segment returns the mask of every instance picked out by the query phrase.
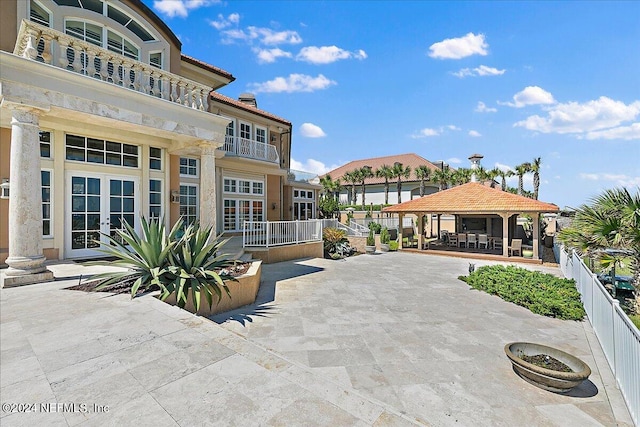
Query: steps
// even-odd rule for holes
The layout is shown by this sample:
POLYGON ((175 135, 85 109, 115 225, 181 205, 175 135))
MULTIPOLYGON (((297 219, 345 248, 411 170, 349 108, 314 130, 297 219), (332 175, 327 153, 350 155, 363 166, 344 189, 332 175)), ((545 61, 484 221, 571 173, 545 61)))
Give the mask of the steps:
POLYGON ((225 254, 226 258, 248 262, 253 260, 251 253, 245 253, 242 243, 242 236, 234 236, 226 237, 222 236, 223 240, 229 239, 225 245, 221 249, 222 253, 225 254))

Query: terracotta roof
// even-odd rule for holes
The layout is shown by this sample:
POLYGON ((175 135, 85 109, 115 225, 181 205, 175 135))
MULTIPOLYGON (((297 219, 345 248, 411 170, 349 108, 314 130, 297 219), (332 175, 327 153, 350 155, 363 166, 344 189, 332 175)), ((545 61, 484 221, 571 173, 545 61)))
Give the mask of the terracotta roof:
POLYGON ((188 56, 184 54, 181 54, 181 59, 196 66, 219 75, 233 82, 235 78, 232 74, 218 67, 214 66, 192 57, 188 56))
POLYGON ((213 100, 229 105, 245 110, 252 113, 257 114, 266 118, 274 120, 284 124, 288 126, 292 125, 290 121, 263 110, 257 108, 221 94, 217 92, 213 91, 209 93, 213 100))
POLYGON ((385 208, 382 212, 411 213, 421 212, 450 214, 457 213, 487 213, 510 212, 514 213, 537 212, 558 212, 559 208, 554 204, 544 202, 502 191, 501 189, 491 188, 481 184, 472 182, 399 204, 385 208))
MULTIPOLYGON (((429 161, 418 155, 413 153, 380 157, 357 160, 352 161, 327 173, 322 176, 330 175, 333 180, 342 179, 345 173, 358 169, 364 166, 370 166, 374 172, 383 165, 393 166, 395 162, 402 163, 404 167, 411 166, 411 173, 409 178, 402 178, 401 182, 419 181, 414 172, 419 165, 426 165, 432 170, 440 169, 429 161)), ((379 184, 384 183, 384 178, 373 177, 365 180, 365 185, 374 184, 379 184)), ((389 180, 391 182, 397 182, 397 178, 389 180)))

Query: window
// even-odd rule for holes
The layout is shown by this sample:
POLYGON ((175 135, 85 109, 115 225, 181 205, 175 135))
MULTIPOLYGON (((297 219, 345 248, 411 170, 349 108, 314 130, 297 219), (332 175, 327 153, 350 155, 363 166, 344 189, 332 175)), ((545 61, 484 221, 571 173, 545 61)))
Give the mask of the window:
POLYGON ((86 9, 103 15, 103 0, 54 0, 54 2, 60 6, 68 6, 86 9))
POLYGON ((159 148, 149 147, 149 153, 150 163, 149 165, 150 169, 157 170, 162 170, 162 149, 159 148))
POLYGON ((225 178, 224 181, 224 192, 228 192, 235 193, 236 191, 236 180, 225 178))
POLYGON ((133 145, 126 144, 67 134, 66 137, 66 159, 68 160, 128 167, 138 167, 138 147, 133 145))
POLYGON ((51 158, 51 133, 47 131, 39 131, 40 151, 40 156, 44 158, 51 158))
POLYGON ((107 11, 107 16, 117 22, 126 27, 139 37, 142 41, 148 41, 155 40, 153 36, 138 22, 129 16, 124 12, 116 8, 109 4, 107 11))
POLYGON ((251 125, 246 123, 240 122, 240 135, 239 133, 240 138, 246 139, 250 140, 252 138, 251 131, 251 125))
POLYGON ((223 216, 224 230, 227 231, 242 230, 245 221, 264 221, 264 200, 248 200, 224 199, 223 204, 223 216))
POLYGON ((267 141, 266 134, 266 130, 267 129, 263 128, 256 127, 256 141, 262 143, 266 143, 267 141))
POLYGON ((227 125, 226 132, 226 136, 228 136, 232 137, 235 135, 234 130, 234 121, 232 121, 227 125))
POLYGON ((180 175, 184 176, 197 177, 198 175, 198 159, 180 157, 180 175))
POLYGON ((69 20, 65 22, 65 33, 98 46, 102 46, 102 27, 98 25, 83 21, 69 20))
POLYGON ((198 220, 198 188, 196 185, 182 184, 180 186, 180 216, 183 218, 185 225, 193 224, 198 220))
POLYGON ((162 69, 162 52, 155 52, 149 54, 149 64, 152 66, 156 68, 162 69))
POLYGON ((252 195, 264 195, 264 182, 260 181, 247 180, 228 178, 224 178, 223 183, 223 188, 224 192, 229 193, 236 193, 252 195))
POLYGON ((238 183, 239 193, 248 194, 250 194, 251 190, 251 183, 248 181, 243 180, 239 180, 238 183))
POLYGON ((162 215, 162 180, 157 180, 151 179, 149 183, 149 218, 160 218, 162 215))
POLYGON ((259 200, 254 200, 252 203, 252 221, 263 221, 263 201, 259 200))
POLYGON ((52 200, 52 196, 51 192, 52 188, 51 183, 51 176, 52 172, 49 170, 41 170, 41 182, 42 204, 43 232, 43 237, 52 237, 52 211, 51 206, 52 200))
POLYGON ((252 185, 252 193, 258 195, 262 195, 264 191, 263 190, 264 185, 263 182, 253 182, 252 185))
POLYGON ((313 191, 302 190, 298 189, 294 189, 294 198, 305 199, 309 199, 313 200, 315 199, 313 191))
POLYGON ((225 199, 223 203, 224 205, 223 216, 224 226, 224 230, 234 230, 236 222, 236 200, 225 199))
POLYGON ((137 46, 136 46, 125 38, 114 32, 108 29, 107 34, 107 46, 108 50, 115 52, 132 59, 138 60, 139 56, 139 50, 137 46))
POLYGON ((33 0, 31 0, 30 5, 30 20, 46 27, 50 27, 50 13, 45 9, 38 3, 33 0))

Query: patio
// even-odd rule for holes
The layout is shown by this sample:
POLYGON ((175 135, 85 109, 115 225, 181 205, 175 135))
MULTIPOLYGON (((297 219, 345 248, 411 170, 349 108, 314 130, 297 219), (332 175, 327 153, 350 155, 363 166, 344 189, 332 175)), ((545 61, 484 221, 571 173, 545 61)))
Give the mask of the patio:
MULTIPOLYGON (((2 369, 2 403, 73 402, 109 406, 109 412, 2 413, 2 425, 74 425, 81 424, 192 425, 214 422, 220 425, 509 425, 513 424, 579 426, 631 425, 630 418, 588 322, 570 322, 542 317, 492 296, 471 289, 456 277, 467 272, 468 260, 440 257, 420 257, 411 253, 359 256, 340 262, 318 258, 263 266, 263 280, 257 304, 213 318, 220 326, 146 296, 132 301, 125 295, 89 294, 61 289, 78 282, 75 275, 88 273, 78 264, 52 266, 66 281, 0 290, 2 369), (579 356, 592 367, 590 381, 567 397, 543 391, 517 378, 502 350, 505 342, 527 340, 553 345, 579 356)), ((558 275, 559 269, 531 266, 558 275)))

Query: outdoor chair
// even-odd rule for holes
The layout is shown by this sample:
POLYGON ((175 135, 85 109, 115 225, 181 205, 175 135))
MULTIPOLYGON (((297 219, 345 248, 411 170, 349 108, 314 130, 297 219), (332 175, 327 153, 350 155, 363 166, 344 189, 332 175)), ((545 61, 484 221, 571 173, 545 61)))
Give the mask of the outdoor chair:
POLYGON ((488 249, 488 236, 485 234, 479 234, 478 238, 478 242, 477 245, 479 249, 482 246, 480 245, 484 245, 484 249, 488 249))
POLYGON ((477 234, 471 233, 467 235, 467 247, 470 248, 472 244, 476 249, 477 247, 477 242, 476 235, 477 234))
POLYGON ((522 240, 520 239, 512 239, 511 244, 508 248, 508 252, 509 256, 514 255, 517 253, 521 256, 522 256, 522 240))
POLYGON ((496 250, 502 250, 503 248, 503 241, 502 237, 495 237, 493 241, 493 249, 496 250))
POLYGON ((466 248, 467 244, 467 235, 464 233, 459 233, 458 236, 458 247, 462 247, 463 243, 464 244, 466 248))
POLYGON ((453 246, 457 247, 458 245, 458 238, 457 234, 449 234, 448 237, 448 246, 453 246))

